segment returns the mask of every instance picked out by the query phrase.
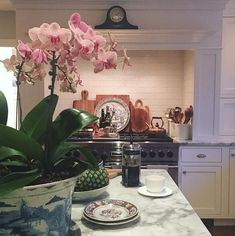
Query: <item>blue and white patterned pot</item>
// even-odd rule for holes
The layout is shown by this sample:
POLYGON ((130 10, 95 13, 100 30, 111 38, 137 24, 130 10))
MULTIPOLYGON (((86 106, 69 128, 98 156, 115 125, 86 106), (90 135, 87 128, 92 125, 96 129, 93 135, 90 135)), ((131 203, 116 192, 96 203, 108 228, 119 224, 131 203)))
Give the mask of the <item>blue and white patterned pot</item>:
POLYGON ((68 234, 70 225, 71 217, 72 195, 76 183, 77 177, 73 177, 68 179, 51 183, 31 186, 28 186, 17 190, 8 195, 3 198, 0 198, 0 235, 34 235, 59 236, 65 236, 68 234))

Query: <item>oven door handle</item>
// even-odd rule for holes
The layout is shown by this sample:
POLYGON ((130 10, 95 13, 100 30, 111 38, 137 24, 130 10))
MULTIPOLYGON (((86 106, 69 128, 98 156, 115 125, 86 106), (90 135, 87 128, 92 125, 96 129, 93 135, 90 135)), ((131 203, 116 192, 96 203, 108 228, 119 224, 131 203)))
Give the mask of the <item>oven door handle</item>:
POLYGON ((178 168, 178 165, 146 165, 146 168, 149 169, 165 169, 165 170, 178 168))

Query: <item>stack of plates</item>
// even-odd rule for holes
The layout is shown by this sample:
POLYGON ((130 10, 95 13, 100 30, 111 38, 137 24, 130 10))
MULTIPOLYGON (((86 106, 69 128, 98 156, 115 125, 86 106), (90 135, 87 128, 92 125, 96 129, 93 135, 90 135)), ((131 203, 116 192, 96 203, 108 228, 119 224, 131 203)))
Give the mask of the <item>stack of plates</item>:
POLYGON ((139 213, 137 207, 131 203, 126 201, 120 200, 107 199, 105 200, 100 200, 92 202, 85 207, 83 213, 83 218, 90 222, 97 224, 104 225, 120 225, 128 223, 134 221, 139 218, 139 213))

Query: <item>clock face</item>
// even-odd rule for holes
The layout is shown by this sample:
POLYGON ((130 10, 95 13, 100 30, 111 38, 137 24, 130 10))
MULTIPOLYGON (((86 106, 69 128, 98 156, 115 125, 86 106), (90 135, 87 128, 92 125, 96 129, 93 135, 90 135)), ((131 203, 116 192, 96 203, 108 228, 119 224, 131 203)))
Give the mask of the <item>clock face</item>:
POLYGON ((124 12, 122 8, 118 7, 115 7, 111 9, 109 15, 111 20, 116 23, 121 22, 124 18, 124 12))

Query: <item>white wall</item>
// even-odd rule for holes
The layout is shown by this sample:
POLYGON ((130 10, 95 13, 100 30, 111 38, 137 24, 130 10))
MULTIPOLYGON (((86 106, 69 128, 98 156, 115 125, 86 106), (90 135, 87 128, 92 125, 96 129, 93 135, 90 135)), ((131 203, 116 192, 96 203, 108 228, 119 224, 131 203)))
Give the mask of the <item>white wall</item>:
MULTIPOLYGON (((15 39, 16 37, 16 30, 15 32, 16 27, 15 16, 15 12, 11 11, 0 11, 0 39, 15 39)), ((1 46, 3 46, 2 44, 1 46)))
MULTIPOLYGON (((151 116, 165 116, 166 109, 177 106, 183 107, 186 105, 193 104, 192 98, 193 96, 193 82, 192 84, 193 75, 191 70, 192 66, 192 60, 184 63, 185 59, 184 51, 156 51, 144 51, 140 52, 136 51, 130 51, 132 67, 125 67, 124 71, 121 70, 121 64, 116 71, 104 71, 98 74, 94 74, 90 65, 86 62, 80 63, 81 77, 84 86, 78 88, 78 93, 76 94, 60 93, 57 86, 57 91, 60 95, 60 99, 57 108, 57 112, 67 107, 72 107, 72 101, 74 100, 81 99, 80 91, 84 89, 88 90, 89 94, 89 99, 94 100, 97 94, 118 94, 129 95, 133 104, 138 99, 142 100, 144 104, 150 107, 151 116), (184 75, 184 64, 188 66, 187 76, 184 75), (184 86, 186 91, 186 99, 190 100, 184 103, 184 86), (186 88, 190 86, 190 90, 186 88), (184 76, 186 81, 184 83, 184 76)), ((189 53, 189 59, 191 54, 193 53, 189 53)))

